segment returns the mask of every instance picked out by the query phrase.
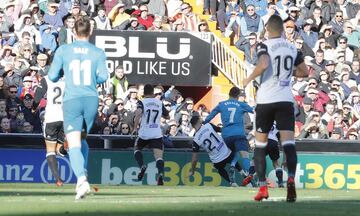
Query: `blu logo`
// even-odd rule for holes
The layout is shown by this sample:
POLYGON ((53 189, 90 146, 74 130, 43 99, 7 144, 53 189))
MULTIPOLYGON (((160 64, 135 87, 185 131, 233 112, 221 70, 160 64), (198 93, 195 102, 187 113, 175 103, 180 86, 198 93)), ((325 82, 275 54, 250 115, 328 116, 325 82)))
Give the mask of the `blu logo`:
MULTIPOLYGON (((63 183, 68 183, 72 181, 74 175, 70 165, 70 163, 68 159, 64 157, 57 156, 58 163, 58 167, 60 178, 65 182, 63 183)), ((49 167, 48 166, 46 158, 41 165, 40 173, 42 182, 47 183, 54 182, 55 180, 49 167)))

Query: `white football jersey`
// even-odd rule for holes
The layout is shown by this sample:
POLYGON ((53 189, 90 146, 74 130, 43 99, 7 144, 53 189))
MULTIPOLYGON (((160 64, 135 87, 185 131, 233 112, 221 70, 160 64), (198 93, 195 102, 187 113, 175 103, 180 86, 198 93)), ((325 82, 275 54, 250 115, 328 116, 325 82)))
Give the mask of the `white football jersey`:
POLYGON ((231 154, 231 150, 226 146, 225 142, 221 136, 215 132, 214 128, 210 125, 212 124, 206 123, 208 124, 203 125, 195 134, 193 139, 196 144, 200 147, 204 149, 208 154, 210 159, 213 163, 218 163, 222 161, 227 158, 231 154))
POLYGON ((273 38, 266 41, 257 45, 257 53, 258 59, 261 55, 265 54, 269 55, 270 59, 270 65, 264 72, 260 77, 260 86, 257 92, 257 104, 265 104, 279 102, 294 102, 293 95, 291 89, 291 80, 293 73, 294 66, 298 65, 304 61, 303 57, 301 53, 297 51, 296 47, 282 38, 273 38))
POLYGON ((46 80, 47 86, 47 93, 46 91, 47 98, 47 102, 45 110, 45 123, 55 122, 59 121, 63 121, 63 111, 62 107, 63 103, 63 95, 65 86, 65 82, 62 78, 58 80, 59 81, 55 83, 50 80, 49 79, 47 75, 43 78, 46 80))
POLYGON ((163 105, 162 101, 156 98, 146 98, 141 101, 138 102, 138 108, 142 108, 143 112, 141 119, 140 127, 138 136, 142 139, 146 140, 153 139, 161 138, 162 136, 162 131, 160 125, 160 120, 163 113, 163 105))

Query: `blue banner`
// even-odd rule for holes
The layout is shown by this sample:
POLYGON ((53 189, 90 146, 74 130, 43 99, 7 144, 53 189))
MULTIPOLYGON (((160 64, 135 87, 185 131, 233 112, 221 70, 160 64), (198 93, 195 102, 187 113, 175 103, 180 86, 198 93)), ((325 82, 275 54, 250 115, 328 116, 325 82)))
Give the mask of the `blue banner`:
MULTIPOLYGON (((46 151, 44 150, 5 149, 0 149, 0 182, 35 182, 52 183, 55 181, 47 164, 46 155, 46 151)), ((67 183, 72 183, 76 182, 76 178, 71 169, 69 160, 65 157, 57 157, 58 161, 59 173, 63 181, 67 183)))

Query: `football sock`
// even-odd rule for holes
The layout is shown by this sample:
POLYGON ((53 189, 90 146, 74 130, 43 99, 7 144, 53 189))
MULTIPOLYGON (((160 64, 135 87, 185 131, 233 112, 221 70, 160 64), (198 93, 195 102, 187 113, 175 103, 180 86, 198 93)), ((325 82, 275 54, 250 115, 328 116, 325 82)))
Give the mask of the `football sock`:
POLYGON ((239 173, 242 169, 242 168, 238 162, 235 164, 236 171, 237 170, 239 173))
POLYGON ((143 165, 144 164, 143 160, 143 156, 141 152, 142 151, 136 150, 134 153, 135 160, 137 161, 139 167, 141 168, 143 165))
POLYGON ((55 180, 59 180, 60 178, 58 171, 58 165, 57 160, 55 154, 55 152, 50 152, 46 154, 46 158, 48 163, 48 165, 51 171, 53 176, 54 176, 55 180))
POLYGON ((249 169, 249 175, 254 175, 255 173, 255 166, 253 165, 251 165, 249 169))
POLYGON ((249 173, 250 164, 250 160, 247 158, 242 158, 242 166, 243 170, 247 173, 249 173))
POLYGON ((288 172, 288 176, 291 177, 295 177, 297 162, 297 156, 296 149, 294 141, 286 141, 288 142, 283 142, 283 149, 286 155, 286 160, 288 172))
POLYGON ((84 168, 87 169, 88 157, 89 151, 89 147, 87 142, 86 139, 82 139, 81 142, 81 151, 83 155, 84 159, 84 168))
POLYGON ((218 168, 218 172, 220 175, 221 176, 228 182, 230 182, 229 176, 227 171, 223 168, 218 168))
POLYGON ((163 175, 164 171, 164 160, 160 158, 160 160, 159 158, 156 162, 156 166, 158 170, 158 173, 162 175, 163 175))
POLYGON ((256 141, 256 146, 254 154, 254 157, 255 169, 258 176, 259 182, 261 185, 261 182, 266 182, 265 171, 266 173, 266 158, 265 160, 266 152, 266 143, 264 143, 256 141))
POLYGON ((239 152, 235 152, 234 156, 231 162, 231 166, 234 167, 236 163, 237 163, 240 158, 239 152))
POLYGON ((84 163, 84 157, 81 151, 80 147, 72 147, 74 148, 69 148, 69 157, 71 166, 77 178, 87 175, 85 174, 84 163))
POLYGON ((276 174, 278 181, 278 183, 282 183, 283 181, 283 170, 281 168, 277 168, 276 170, 276 174))

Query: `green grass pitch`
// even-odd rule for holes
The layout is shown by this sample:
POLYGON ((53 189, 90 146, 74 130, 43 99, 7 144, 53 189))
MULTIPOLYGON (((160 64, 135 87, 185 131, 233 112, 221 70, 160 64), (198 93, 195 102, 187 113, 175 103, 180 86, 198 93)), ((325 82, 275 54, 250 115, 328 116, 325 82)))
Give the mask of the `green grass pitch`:
POLYGON ((261 215, 272 216, 330 216, 335 215, 360 216, 360 191, 330 190, 298 190, 298 201, 294 203, 285 203, 286 189, 270 189, 270 199, 259 203, 252 200, 258 189, 248 188, 216 187, 198 186, 200 187, 180 186, 99 186, 99 191, 93 193, 83 200, 74 201, 74 185, 68 185, 58 188, 53 185, 41 184, 10 184, 0 183, 0 215, 45 215, 77 215, 86 216, 97 215, 101 216, 106 215, 129 215, 166 216, 210 215, 219 216, 234 215, 255 216, 261 215))

